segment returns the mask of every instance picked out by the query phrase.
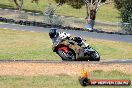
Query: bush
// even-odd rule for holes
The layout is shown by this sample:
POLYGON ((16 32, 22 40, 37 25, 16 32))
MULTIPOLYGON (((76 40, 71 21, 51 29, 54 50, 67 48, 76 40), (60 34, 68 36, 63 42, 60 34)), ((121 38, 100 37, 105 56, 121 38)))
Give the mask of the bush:
POLYGON ((132 0, 114 0, 116 8, 120 11, 120 15, 122 19, 122 23, 121 28, 124 30, 128 33, 132 33, 132 0))

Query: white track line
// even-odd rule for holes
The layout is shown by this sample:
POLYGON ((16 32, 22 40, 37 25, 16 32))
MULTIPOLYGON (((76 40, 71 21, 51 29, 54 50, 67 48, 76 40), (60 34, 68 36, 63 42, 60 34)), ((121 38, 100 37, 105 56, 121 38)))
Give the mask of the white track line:
POLYGON ((34 31, 29 31, 32 32, 36 32, 34 31))
POLYGON ((14 30, 18 30, 16 29, 11 29, 14 30))
POLYGON ((7 28, 2 28, 5 29, 9 29, 7 28))
POLYGON ((22 30, 20 31, 24 31, 26 30, 22 30))
POLYGON ((126 60, 120 60, 123 61, 128 61, 126 60))

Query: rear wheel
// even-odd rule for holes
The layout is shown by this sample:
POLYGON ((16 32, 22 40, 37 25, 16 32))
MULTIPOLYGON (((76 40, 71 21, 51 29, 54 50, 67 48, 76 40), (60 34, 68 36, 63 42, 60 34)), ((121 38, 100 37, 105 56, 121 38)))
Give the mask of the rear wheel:
POLYGON ((72 51, 67 49, 68 48, 60 48, 62 49, 58 49, 57 54, 63 59, 61 60, 74 61, 75 60, 75 56, 73 52, 72 51), (63 50, 66 49, 68 50, 63 50))

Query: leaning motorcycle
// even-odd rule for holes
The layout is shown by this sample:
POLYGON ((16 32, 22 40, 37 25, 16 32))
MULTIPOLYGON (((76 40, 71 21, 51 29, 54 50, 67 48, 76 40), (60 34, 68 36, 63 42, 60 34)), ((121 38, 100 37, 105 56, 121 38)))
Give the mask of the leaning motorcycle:
POLYGON ((100 61, 100 57, 99 53, 88 44, 85 42, 87 41, 79 37, 75 37, 71 39, 57 39, 52 46, 53 51, 57 53, 62 59, 62 60, 69 61, 100 61), (79 43, 77 42, 78 40, 76 39, 79 39, 79 43))

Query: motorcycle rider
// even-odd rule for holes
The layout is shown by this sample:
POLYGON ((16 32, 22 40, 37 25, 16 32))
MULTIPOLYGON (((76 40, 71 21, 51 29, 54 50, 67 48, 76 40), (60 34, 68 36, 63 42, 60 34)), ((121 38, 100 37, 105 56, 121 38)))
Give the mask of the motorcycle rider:
MULTIPOLYGON (((71 34, 64 32, 57 32, 59 31, 55 28, 52 28, 49 33, 50 38, 52 39, 52 43, 53 45, 58 41, 61 39, 62 41, 62 39, 66 39, 70 40, 71 37, 71 34)), ((80 46, 82 46, 82 38, 78 37, 73 37, 71 40, 72 40, 76 42, 78 42, 76 43, 80 46)))
POLYGON ((57 32, 59 31, 55 28, 53 28, 49 31, 49 35, 52 40, 52 43, 53 45, 57 42, 63 39, 69 39, 71 36, 71 34, 64 32, 57 32))

